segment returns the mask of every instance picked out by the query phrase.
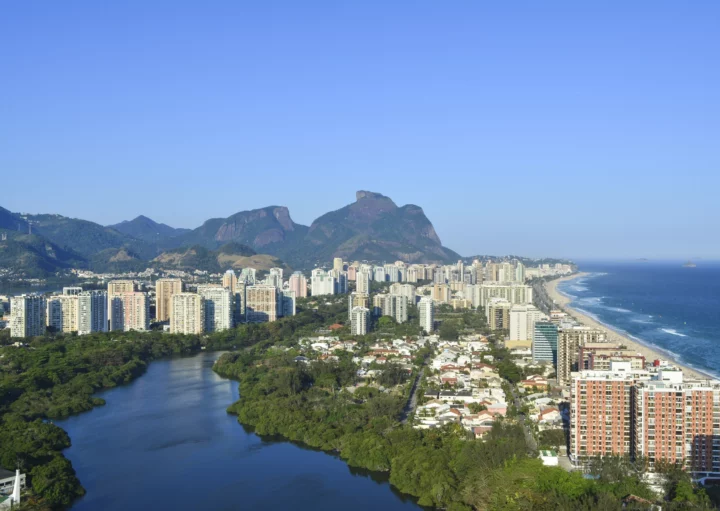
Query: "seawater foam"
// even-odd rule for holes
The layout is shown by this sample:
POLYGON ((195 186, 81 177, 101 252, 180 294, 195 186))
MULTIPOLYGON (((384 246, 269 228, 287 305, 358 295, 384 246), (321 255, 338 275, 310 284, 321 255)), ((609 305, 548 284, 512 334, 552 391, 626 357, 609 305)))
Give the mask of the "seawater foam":
POLYGON ((683 334, 674 329, 670 329, 662 328, 660 330, 668 334, 681 337, 687 337, 687 335, 685 334, 683 334))

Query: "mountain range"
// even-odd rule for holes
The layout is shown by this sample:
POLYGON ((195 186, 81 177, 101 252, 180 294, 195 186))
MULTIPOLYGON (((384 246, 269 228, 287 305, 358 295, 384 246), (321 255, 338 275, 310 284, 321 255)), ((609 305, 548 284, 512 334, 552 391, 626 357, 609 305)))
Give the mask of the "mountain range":
POLYGON ((211 218, 195 229, 174 228, 142 216, 110 226, 104 226, 90 221, 70 218, 55 214, 18 214, 0 207, 0 233, 7 234, 7 240, 0 242, 0 269, 5 268, 27 275, 45 275, 71 267, 88 268, 99 272, 143 269, 150 265, 188 267, 203 261, 209 272, 249 263, 248 258, 254 258, 257 265, 286 265, 298 269, 306 269, 329 262, 334 256, 348 260, 427 262, 456 262, 460 257, 457 253, 443 246, 433 226, 420 207, 413 205, 397 206, 388 196, 368 191, 358 191, 354 202, 340 209, 326 213, 307 226, 294 223, 286 206, 273 206, 236 213, 226 218, 211 218))

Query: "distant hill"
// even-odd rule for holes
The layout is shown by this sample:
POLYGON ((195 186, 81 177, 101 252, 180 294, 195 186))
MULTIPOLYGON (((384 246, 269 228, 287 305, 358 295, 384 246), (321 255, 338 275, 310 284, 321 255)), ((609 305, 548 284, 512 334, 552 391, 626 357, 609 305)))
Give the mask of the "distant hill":
POLYGON ((7 229, 0 229, 0 233, 7 234, 7 239, 0 242, 0 268, 10 268, 27 277, 40 278, 74 267, 84 267, 88 262, 78 254, 64 250, 41 236, 25 234, 7 229))
POLYGON ((139 269, 151 260, 176 264, 189 268, 192 261, 200 261, 209 272, 211 268, 256 264, 270 267, 276 264, 259 256, 263 254, 280 259, 295 268, 304 269, 327 263, 334 257, 342 257, 346 260, 364 260, 376 262, 401 260, 410 263, 455 263, 460 257, 457 253, 443 246, 432 224, 418 205, 397 206, 388 196, 368 191, 357 191, 355 202, 317 218, 310 227, 294 223, 287 207, 273 206, 236 213, 226 218, 211 218, 194 230, 176 229, 142 216, 110 226, 54 214, 18 215, 0 207, 0 228, 26 233, 31 228, 33 234, 41 237, 60 249, 80 256, 79 263, 96 271, 121 271, 125 269, 139 269), (233 243, 233 252, 214 252, 228 243, 233 243), (241 253, 251 249, 253 254, 241 253))
POLYGON ((54 214, 37 214, 35 215, 23 215, 24 219, 32 222, 33 233, 41 235, 59 246, 76 252, 88 258, 95 254, 111 248, 116 249, 125 247, 145 259, 150 259, 159 253, 156 246, 131 237, 115 230, 90 221, 66 217, 54 214))
POLYGON ((423 262, 444 263, 457 261, 460 257, 457 253, 444 247, 436 233, 433 226, 420 207, 413 205, 397 206, 390 198, 378 193, 366 191, 357 191, 356 202, 335 211, 327 213, 314 221, 309 230, 297 257, 306 264, 316 261, 326 261, 334 257, 342 257, 347 260, 395 261, 400 260, 410 263, 423 262))
POLYGON ((108 226, 109 228, 136 239, 154 244, 162 244, 177 237, 190 232, 190 229, 180 228, 174 228, 162 223, 158 223, 145 216, 141 215, 130 221, 124 221, 117 224, 108 226))
POLYGON ((208 220, 201 226, 177 238, 178 245, 199 245, 212 249, 229 242, 239 243, 250 247, 259 252, 265 252, 275 254, 281 252, 285 246, 293 246, 300 242, 306 233, 308 228, 293 222, 286 207, 276 206, 270 206, 260 209, 239 212, 227 218, 216 218, 208 220))
POLYGON ((251 267, 261 270, 268 270, 273 267, 279 267, 289 270, 288 266, 278 258, 264 254, 257 254, 252 248, 236 243, 230 243, 220 247, 216 250, 211 250, 199 245, 174 249, 163 253, 152 261, 156 266, 168 269, 173 268, 187 270, 198 270, 216 273, 231 269, 239 269, 247 267, 251 267))

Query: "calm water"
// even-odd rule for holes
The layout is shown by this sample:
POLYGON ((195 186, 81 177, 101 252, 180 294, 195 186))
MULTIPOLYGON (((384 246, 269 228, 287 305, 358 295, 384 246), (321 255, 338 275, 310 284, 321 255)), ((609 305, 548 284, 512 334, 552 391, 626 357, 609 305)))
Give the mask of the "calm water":
POLYGON ((720 263, 700 261, 695 268, 684 268, 681 261, 670 262, 579 263, 580 271, 589 272, 590 276, 560 283, 559 290, 572 297, 572 306, 621 331, 636 339, 673 355, 676 360, 713 374, 720 375, 720 263))
POLYGON ((218 354, 203 353, 193 357, 153 362, 145 375, 129 385, 102 393, 108 405, 57 423, 68 431, 74 445, 64 453, 72 462, 88 494, 73 506, 73 511, 154 510, 307 510, 419 510, 419 506, 395 493, 388 483, 366 474, 353 473, 343 461, 324 453, 302 448, 289 442, 264 440, 244 430, 234 417, 226 414, 226 406, 238 399, 238 384, 215 375, 211 368, 218 354))

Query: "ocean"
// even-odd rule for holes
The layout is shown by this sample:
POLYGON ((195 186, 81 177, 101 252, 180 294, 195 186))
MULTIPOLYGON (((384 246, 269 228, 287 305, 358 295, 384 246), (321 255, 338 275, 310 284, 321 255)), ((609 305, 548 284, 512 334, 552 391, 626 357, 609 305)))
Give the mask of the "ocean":
POLYGON ((613 329, 665 354, 680 363, 720 377, 720 262, 698 261, 695 268, 683 267, 683 261, 665 262, 638 262, 577 262, 579 270, 590 275, 560 283, 557 290, 572 298, 571 306, 613 329))

